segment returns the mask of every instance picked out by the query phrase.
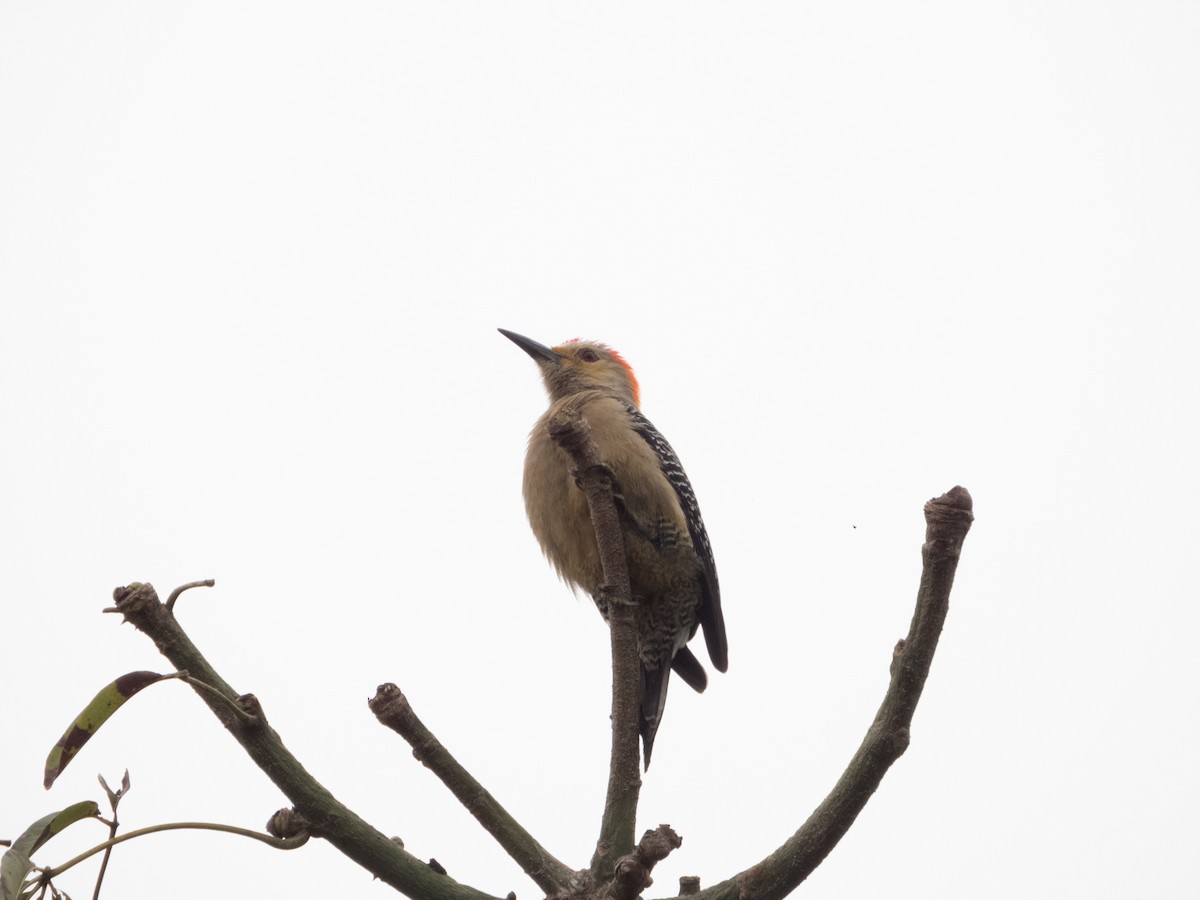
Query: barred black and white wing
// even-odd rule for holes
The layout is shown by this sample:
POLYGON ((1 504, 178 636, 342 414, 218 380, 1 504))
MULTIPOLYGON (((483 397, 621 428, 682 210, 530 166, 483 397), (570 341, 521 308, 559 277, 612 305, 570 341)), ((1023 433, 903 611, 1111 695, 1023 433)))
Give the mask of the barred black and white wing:
MULTIPOLYGON (((692 486, 678 458, 670 444, 646 417, 631 403, 627 408, 635 430, 655 452, 662 472, 675 491, 686 519, 694 551, 701 562, 704 575, 697 607, 697 618, 703 630, 709 656, 717 671, 726 672, 728 663, 726 632, 721 608, 719 585, 712 548, 692 486)), ((689 664, 699 665, 684 647, 679 653, 691 657, 689 664)), ((693 687, 697 687, 677 665, 677 670, 693 687)))

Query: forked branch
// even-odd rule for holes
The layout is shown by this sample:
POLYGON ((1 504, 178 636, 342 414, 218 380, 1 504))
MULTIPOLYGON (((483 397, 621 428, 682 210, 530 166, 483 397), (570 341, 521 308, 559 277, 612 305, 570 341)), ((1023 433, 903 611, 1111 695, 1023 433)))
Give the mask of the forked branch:
MULTIPOLYGON (((634 848, 633 833, 640 787, 637 714, 638 662, 628 574, 610 474, 601 463, 585 419, 570 410, 551 424, 551 436, 571 454, 592 514, 606 582, 613 655, 612 757, 601 835, 592 864, 592 879, 580 878, 530 837, 426 730, 394 685, 384 685, 371 705, 380 719, 408 738, 417 757, 433 769, 545 892, 559 896, 605 894, 613 900, 632 900, 649 884, 652 865, 679 845, 675 833, 663 825, 634 848)), ((820 864, 853 823, 893 762, 907 749, 912 718, 924 686, 945 618, 958 559, 973 518, 970 493, 959 486, 925 505, 927 529, 921 580, 910 631, 894 648, 890 682, 879 711, 852 760, 833 789, 796 833, 760 863, 713 887, 688 895, 701 900, 732 900, 751 895, 757 900, 782 900, 820 864)), ((497 900, 452 880, 409 854, 338 801, 287 751, 253 695, 237 695, 196 648, 149 584, 135 584, 114 590, 115 610, 151 638, 177 669, 189 672, 198 694, 251 757, 292 802, 312 835, 322 837, 387 883, 418 900, 497 900)))

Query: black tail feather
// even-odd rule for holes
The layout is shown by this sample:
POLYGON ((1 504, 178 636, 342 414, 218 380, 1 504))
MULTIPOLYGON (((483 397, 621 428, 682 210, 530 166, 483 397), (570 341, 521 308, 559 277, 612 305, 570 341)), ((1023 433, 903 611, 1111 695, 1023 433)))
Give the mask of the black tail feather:
POLYGON ((650 670, 641 662, 640 669, 641 676, 640 715, 639 728, 643 744, 644 769, 648 770, 655 736, 659 726, 665 706, 670 677, 670 669, 665 667, 650 670))
POLYGON ((699 693, 703 693, 707 685, 707 675, 702 665, 693 653, 685 646, 676 651, 672 664, 672 669, 694 690, 699 693))

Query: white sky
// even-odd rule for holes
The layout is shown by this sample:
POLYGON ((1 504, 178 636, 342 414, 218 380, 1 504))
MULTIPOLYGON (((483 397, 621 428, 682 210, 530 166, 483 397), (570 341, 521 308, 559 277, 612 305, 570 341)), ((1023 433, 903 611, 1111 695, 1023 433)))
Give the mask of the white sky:
MULTIPOLYGON (((800 891, 809 898, 1173 898, 1200 893, 1196 548, 1200 164, 1200 7, 1193 3, 785 4, 11 3, 0 5, 0 553, 3 733, 0 749, 0 835, 98 791, 93 777, 133 772, 126 827, 191 818, 259 827, 285 800, 183 685, 156 685, 118 714, 48 795, 39 786, 44 755, 95 689, 127 670, 170 668, 145 638, 101 613, 115 584, 218 579, 180 602, 182 623, 227 680, 258 697, 290 748, 347 804, 458 879, 493 893, 539 894, 364 703, 381 681, 397 681, 428 724, 513 813, 568 864, 586 864, 597 833, 607 749, 608 638, 592 605, 557 582, 526 527, 519 489, 524 440, 544 401, 533 363, 494 330, 501 325, 550 343, 585 335, 617 345, 639 370, 646 412, 675 445, 699 494, 721 571, 732 666, 698 698, 676 683, 643 793, 641 828, 668 821, 685 837, 647 896, 672 895, 682 873, 712 884, 765 855, 798 826, 831 786, 876 713, 894 641, 906 631, 918 579, 923 502, 960 482, 974 493, 977 516, 910 748, 837 850, 800 891)), ((107 897, 389 896, 391 891, 319 841, 290 856, 226 836, 165 834, 123 846, 110 867, 107 897)), ((56 863, 103 834, 98 825, 50 845, 38 860, 56 863)), ((91 889, 82 874, 60 885, 79 897, 91 889)))

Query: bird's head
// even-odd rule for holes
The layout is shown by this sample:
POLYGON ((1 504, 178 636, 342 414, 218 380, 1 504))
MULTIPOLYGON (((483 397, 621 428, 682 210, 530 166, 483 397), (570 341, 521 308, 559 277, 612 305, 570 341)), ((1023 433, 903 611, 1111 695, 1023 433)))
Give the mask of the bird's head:
POLYGON ((497 329, 524 350, 537 362, 551 400, 558 400, 586 390, 606 390, 617 394, 638 406, 640 400, 638 383, 631 367, 619 353, 603 343, 575 339, 552 348, 505 329, 497 329))

